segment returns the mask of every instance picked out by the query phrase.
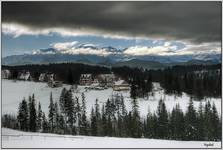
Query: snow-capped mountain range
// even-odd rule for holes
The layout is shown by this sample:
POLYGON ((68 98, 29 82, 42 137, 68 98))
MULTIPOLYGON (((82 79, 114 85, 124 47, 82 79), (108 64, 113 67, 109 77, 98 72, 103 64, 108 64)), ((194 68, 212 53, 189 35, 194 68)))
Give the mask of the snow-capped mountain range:
POLYGON ((150 63, 169 64, 184 63, 192 61, 196 63, 197 62, 201 63, 203 61, 206 63, 221 63, 221 53, 217 53, 216 51, 212 51, 204 52, 200 51, 195 53, 185 53, 180 54, 175 50, 171 50, 168 48, 163 50, 159 53, 155 53, 154 48, 148 47, 130 47, 122 49, 118 49, 110 46, 106 47, 101 47, 96 45, 90 44, 80 44, 78 45, 74 43, 72 44, 68 43, 71 45, 55 45, 49 48, 36 50, 29 54, 17 55, 7 56, 2 59, 3 65, 13 65, 36 64, 58 63, 67 62, 74 62, 92 64, 114 65, 114 66, 122 64, 128 66, 128 63, 134 64, 136 61, 140 67, 140 61, 143 61, 143 63, 150 63))

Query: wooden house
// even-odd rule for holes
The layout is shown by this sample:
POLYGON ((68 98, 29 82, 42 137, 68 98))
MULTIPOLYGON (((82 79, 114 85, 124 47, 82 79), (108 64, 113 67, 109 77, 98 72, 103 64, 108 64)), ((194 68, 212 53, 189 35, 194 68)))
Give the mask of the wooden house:
POLYGON ((79 82, 80 85, 91 85, 93 83, 93 79, 92 74, 81 74, 79 82))
POLYGON ((113 90, 116 91, 121 91, 130 90, 130 86, 127 82, 123 80, 118 80, 120 81, 116 81, 113 86, 113 90))

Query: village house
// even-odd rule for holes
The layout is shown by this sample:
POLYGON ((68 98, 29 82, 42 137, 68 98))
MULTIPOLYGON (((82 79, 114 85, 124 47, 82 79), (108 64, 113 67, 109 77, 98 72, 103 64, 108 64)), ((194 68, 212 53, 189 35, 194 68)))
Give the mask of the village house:
POLYGON ((61 87, 62 86, 62 82, 60 81, 56 81, 56 75, 52 73, 50 74, 46 74, 47 83, 49 87, 53 88, 57 87, 61 87))
POLYGON ((93 83, 93 79, 92 74, 81 74, 79 82, 80 85, 91 85, 93 83))
POLYGON ((47 78, 46 73, 41 73, 39 77, 39 81, 42 82, 46 82, 47 80, 47 78))
POLYGON ((48 74, 46 75, 48 83, 50 81, 55 81, 56 76, 53 74, 48 74))
POLYGON ((113 90, 116 91, 121 91, 130 90, 130 86, 127 82, 123 80, 118 80, 120 81, 116 81, 113 86, 113 90))
POLYGON ((29 81, 33 79, 32 78, 31 75, 29 71, 22 71, 18 73, 18 79, 21 80, 29 81))
POLYGON ((104 86, 108 87, 112 87, 114 83, 115 79, 115 76, 112 72, 111 74, 99 74, 97 77, 99 84, 99 85, 104 87, 104 86))
POLYGON ((62 86, 62 82, 60 81, 56 81, 56 77, 55 74, 51 73, 41 73, 39 77, 39 81, 43 82, 47 82, 47 85, 52 88, 57 87, 61 87, 62 86))
POLYGON ((55 75, 52 73, 41 73, 39 77, 39 81, 44 82, 54 81, 55 79, 55 75))
POLYGON ((2 79, 7 79, 11 77, 11 73, 10 70, 6 69, 5 69, 1 71, 1 75, 2 79))

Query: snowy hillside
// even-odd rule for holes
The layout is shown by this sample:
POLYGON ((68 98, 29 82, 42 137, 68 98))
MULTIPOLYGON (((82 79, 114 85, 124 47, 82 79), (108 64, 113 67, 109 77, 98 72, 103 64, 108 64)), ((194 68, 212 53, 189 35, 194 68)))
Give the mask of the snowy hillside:
POLYGON ((82 136, 62 135, 39 133, 23 132, 5 128, 2 128, 2 147, 5 148, 221 148, 221 142, 189 141, 162 140, 152 139, 144 139, 124 138, 104 137, 82 136))
MULTIPOLYGON (((63 87, 56 88, 52 88, 48 87, 46 83, 35 82, 23 81, 15 81, 2 79, 2 113, 5 114, 5 113, 12 114, 17 114, 17 109, 19 104, 24 97, 26 98, 30 95, 34 93, 37 101, 41 102, 43 110, 46 114, 48 110, 50 93, 52 90, 53 97, 55 101, 58 101, 62 88, 65 87, 68 89, 70 88, 70 85, 63 85, 63 87)), ((155 87, 154 91, 154 95, 149 97, 149 99, 139 99, 139 108, 141 115, 145 116, 148 112, 148 108, 152 112, 156 110, 158 102, 161 98, 165 98, 165 104, 170 112, 174 106, 179 103, 181 108, 185 111, 188 105, 190 97, 184 93, 181 97, 177 97, 173 95, 164 95, 164 91, 159 87, 159 84, 155 83, 154 86, 155 87)), ((106 102, 108 98, 110 98, 115 93, 111 88, 104 90, 97 90, 99 91, 94 90, 86 91, 84 86, 78 86, 79 93, 73 93, 74 96, 79 96, 81 99, 81 93, 84 92, 86 97, 87 107, 87 113, 90 114, 90 111, 95 102, 96 97, 99 101, 99 104, 102 104, 106 102)), ((129 91, 125 92, 118 92, 124 96, 126 107, 127 105, 127 110, 131 110, 131 101, 129 91)), ((218 111, 220 114, 221 108, 221 99, 211 98, 210 101, 215 103, 218 111)), ((194 105, 197 109, 199 105, 199 101, 194 101, 194 105)), ((201 101, 204 103, 206 101, 201 101)))

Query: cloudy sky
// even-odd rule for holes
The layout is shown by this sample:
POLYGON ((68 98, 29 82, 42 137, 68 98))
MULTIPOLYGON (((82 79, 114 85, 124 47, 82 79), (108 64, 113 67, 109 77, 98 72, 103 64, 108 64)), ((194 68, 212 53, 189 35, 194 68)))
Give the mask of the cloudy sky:
POLYGON ((89 44, 101 47, 111 46, 119 49, 122 53, 130 55, 181 55, 195 53, 208 53, 210 52, 221 53, 221 2, 155 2, 116 2, 79 2, 72 1, 68 2, 2 2, 2 52, 3 56, 23 54, 36 52, 40 49, 52 47, 60 51, 70 51, 74 54, 81 53, 110 54, 101 49, 99 52, 91 49, 79 49, 77 45, 84 44, 89 44))

